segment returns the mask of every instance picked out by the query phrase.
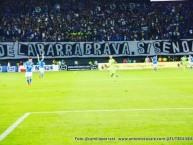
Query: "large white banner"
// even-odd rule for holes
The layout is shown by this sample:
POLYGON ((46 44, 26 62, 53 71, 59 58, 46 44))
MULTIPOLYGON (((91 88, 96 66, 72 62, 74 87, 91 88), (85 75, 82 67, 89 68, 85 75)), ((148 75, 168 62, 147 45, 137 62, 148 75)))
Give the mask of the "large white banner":
POLYGON ((12 43, 0 42, 0 59, 15 59, 31 57, 35 57, 39 54, 45 53, 44 54, 46 58, 60 58, 83 57, 106 57, 110 55, 117 56, 139 56, 162 55, 185 55, 193 53, 193 40, 182 40, 176 41, 162 40, 140 41, 121 41, 113 42, 115 41, 105 42, 44 42, 20 42, 12 43))

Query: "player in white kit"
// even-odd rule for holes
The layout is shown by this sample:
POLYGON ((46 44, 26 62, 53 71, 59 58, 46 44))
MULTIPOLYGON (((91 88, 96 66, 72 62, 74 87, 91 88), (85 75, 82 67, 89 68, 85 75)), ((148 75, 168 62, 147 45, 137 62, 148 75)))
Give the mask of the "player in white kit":
POLYGON ((41 61, 38 54, 37 56, 39 65, 39 69, 40 73, 39 78, 45 77, 44 76, 44 68, 45 64, 44 59, 44 55, 42 53, 42 57, 41 61))

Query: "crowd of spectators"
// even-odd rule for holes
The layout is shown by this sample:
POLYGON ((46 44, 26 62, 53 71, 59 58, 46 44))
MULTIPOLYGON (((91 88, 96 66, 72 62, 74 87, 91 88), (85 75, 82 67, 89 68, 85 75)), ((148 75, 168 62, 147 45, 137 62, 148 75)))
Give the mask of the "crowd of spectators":
POLYGON ((19 41, 28 42, 37 42, 41 41, 46 42, 59 42, 63 41, 67 42, 72 41, 122 41, 145 40, 168 40, 189 39, 193 38, 193 6, 187 2, 172 2, 132 3, 128 3, 127 0, 83 0, 6 0, 1 0, 0 11, 0 42, 7 42, 9 41, 14 42, 19 41))

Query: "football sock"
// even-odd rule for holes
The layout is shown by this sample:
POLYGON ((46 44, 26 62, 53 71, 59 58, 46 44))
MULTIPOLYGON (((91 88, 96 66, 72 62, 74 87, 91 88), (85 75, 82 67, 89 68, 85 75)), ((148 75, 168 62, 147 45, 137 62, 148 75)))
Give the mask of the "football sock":
POLYGON ((27 82, 29 85, 30 81, 29 78, 27 78, 27 82))

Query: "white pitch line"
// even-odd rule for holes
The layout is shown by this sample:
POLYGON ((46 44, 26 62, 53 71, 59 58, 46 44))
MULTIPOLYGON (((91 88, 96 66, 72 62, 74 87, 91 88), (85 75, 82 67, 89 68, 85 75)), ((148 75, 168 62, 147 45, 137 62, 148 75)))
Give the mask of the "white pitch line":
POLYGON ((137 111, 160 111, 177 110, 193 110, 193 108, 140 108, 142 109, 138 108, 132 108, 128 109, 121 109, 105 110, 75 110, 53 111, 36 112, 34 112, 26 113, 15 122, 4 132, 0 135, 0 142, 8 135, 22 122, 31 114, 55 114, 72 113, 82 113, 99 112, 120 112, 137 111))
POLYGON ((26 113, 21 117, 8 128, 7 129, 7 130, 3 132, 0 136, 0 141, 1 141, 8 135, 22 122, 32 113, 26 113))
POLYGON ((138 108, 132 108, 128 109, 121 109, 105 110, 72 110, 56 111, 52 111, 36 112, 31 112, 31 114, 56 114, 71 113, 82 113, 97 112, 121 112, 136 111, 160 111, 175 110, 193 110, 193 108, 140 108, 142 109, 138 108))

